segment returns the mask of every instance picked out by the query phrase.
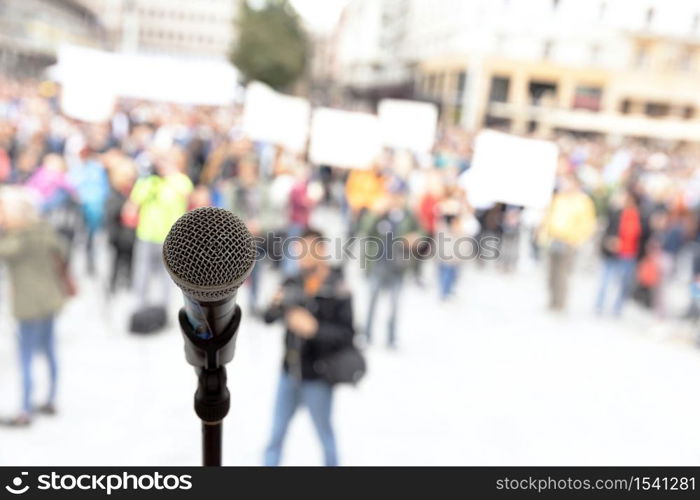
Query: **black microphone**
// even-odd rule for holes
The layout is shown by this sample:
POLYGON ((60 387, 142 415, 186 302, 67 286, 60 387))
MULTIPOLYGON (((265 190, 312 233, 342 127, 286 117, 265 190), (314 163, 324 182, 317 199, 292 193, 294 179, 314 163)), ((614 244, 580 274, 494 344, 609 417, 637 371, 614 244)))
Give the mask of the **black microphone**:
POLYGON ((254 240, 244 223, 231 212, 217 208, 207 207, 193 210, 180 217, 170 229, 163 246, 163 260, 168 273, 184 294, 184 305, 179 314, 179 322, 185 342, 186 360, 195 367, 198 377, 198 387, 194 399, 194 407, 203 424, 203 465, 221 465, 222 422, 230 408, 230 394, 228 390, 225 364, 233 359, 237 334, 241 319, 241 311, 235 300, 238 289, 253 270, 257 253, 254 240))
POLYGON ((224 209, 205 207, 188 212, 178 219, 172 227, 163 245, 163 258, 167 270, 173 280, 183 293, 185 301, 185 313, 197 336, 204 340, 220 335, 233 319, 236 308, 235 300, 238 289, 252 271, 255 261, 256 249, 252 235, 239 217, 224 209))

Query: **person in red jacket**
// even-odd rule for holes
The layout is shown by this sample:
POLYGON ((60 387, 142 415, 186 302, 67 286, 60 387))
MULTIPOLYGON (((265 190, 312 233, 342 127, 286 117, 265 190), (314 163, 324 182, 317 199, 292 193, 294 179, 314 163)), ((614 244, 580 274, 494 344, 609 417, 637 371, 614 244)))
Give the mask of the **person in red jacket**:
POLYGON ((629 192, 624 192, 612 204, 608 218, 608 223, 602 241, 602 252, 604 260, 603 273, 596 303, 596 310, 599 314, 603 312, 608 289, 612 282, 618 282, 618 294, 613 306, 613 314, 617 316, 621 314, 625 302, 629 296, 633 285, 642 232, 642 227, 640 215, 636 200, 633 194, 629 192))

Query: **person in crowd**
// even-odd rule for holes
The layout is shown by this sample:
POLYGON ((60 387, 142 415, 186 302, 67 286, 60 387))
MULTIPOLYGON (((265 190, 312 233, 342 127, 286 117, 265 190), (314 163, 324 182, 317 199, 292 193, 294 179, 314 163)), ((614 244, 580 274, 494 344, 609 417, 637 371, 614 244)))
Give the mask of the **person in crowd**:
POLYGON ((374 242, 376 248, 368 249, 363 257, 364 265, 369 277, 369 305, 367 319, 365 325, 365 337, 368 342, 372 341, 372 330, 375 312, 381 290, 388 290, 390 297, 390 307, 387 342, 389 347, 395 347, 397 338, 397 325, 399 300, 406 271, 410 268, 414 245, 422 235, 418 221, 407 207, 405 192, 406 186, 400 181, 392 181, 389 188, 389 194, 378 201, 372 211, 366 214, 360 224, 360 234, 368 238, 367 243, 374 242))
MULTIPOLYGON (((444 180, 435 169, 413 175, 414 185, 419 184, 421 188, 413 190, 418 192, 415 202, 415 213, 424 236, 418 243, 417 249, 419 258, 415 260, 414 269, 417 284, 422 288, 425 284, 423 277, 423 264, 436 250, 434 241, 440 217, 440 207, 443 202, 449 202, 449 190, 444 184, 444 180)), ((412 182, 409 177, 409 187, 412 182)))
POLYGON ((308 228, 302 235, 304 250, 299 259, 299 273, 286 279, 275 295, 270 306, 264 313, 264 319, 268 324, 280 320, 285 324, 285 349, 282 374, 279 381, 275 403, 272 433, 265 453, 264 462, 268 467, 280 464, 282 448, 289 424, 299 405, 304 404, 309 410, 313 423, 322 445, 325 465, 334 466, 338 464, 335 436, 331 422, 333 387, 319 372, 319 361, 351 344, 354 336, 352 298, 340 269, 330 265, 326 246, 320 232, 308 228))
POLYGON ((56 407, 58 367, 54 327, 55 319, 67 298, 72 293, 66 280, 67 246, 55 230, 41 220, 32 195, 25 187, 2 187, 0 191, 0 259, 8 266, 11 289, 12 311, 18 325, 19 356, 22 379, 22 402, 20 415, 2 422, 11 426, 28 426, 36 414, 54 415, 56 407), (49 384, 48 395, 43 404, 35 407, 33 399, 33 358, 38 354, 43 354, 48 361, 49 384))
POLYGON ((296 181, 289 194, 289 236, 292 237, 300 235, 309 227, 309 223, 312 210, 315 204, 315 202, 310 195, 309 190, 310 171, 306 166, 298 168, 296 181))
POLYGON ((416 213, 422 229, 428 238, 434 238, 440 215, 439 206, 445 195, 445 188, 441 181, 433 182, 429 183, 424 192, 420 197, 416 213))
POLYGON ((506 206, 502 203, 496 203, 489 207, 478 210, 476 214, 477 220, 479 224, 479 231, 476 236, 480 251, 479 259, 477 261, 478 267, 483 267, 489 259, 484 254, 484 249, 487 248, 486 242, 491 240, 495 242, 497 250, 500 256, 503 232, 503 219, 506 206))
POLYGON ((540 232, 540 237, 548 247, 548 259, 549 308, 554 312, 565 311, 570 278, 577 249, 593 235, 596 227, 596 216, 593 202, 589 196, 581 190, 578 180, 574 175, 567 175, 561 179, 558 192, 554 196, 548 211, 543 220, 540 232))
POLYGON ((197 208, 208 207, 213 206, 212 192, 208 186, 202 184, 198 184, 193 190, 189 198, 188 210, 192 210, 197 208))
POLYGON ((45 156, 42 164, 27 181, 25 185, 36 192, 38 196, 41 214, 66 240, 71 246, 80 228, 81 222, 81 213, 75 189, 68 177, 67 166, 62 156, 51 152, 45 156))
POLYGON ((298 265, 296 252, 298 245, 296 245, 294 240, 300 236, 308 227, 312 211, 316 201, 311 195, 309 190, 310 180, 310 169, 305 165, 299 165, 296 171, 296 180, 289 194, 288 217, 289 222, 287 232, 288 243, 284 249, 285 253, 283 261, 283 270, 287 275, 292 275, 298 272, 298 265))
POLYGON ((14 162, 14 167, 11 173, 10 178, 11 182, 19 184, 24 184, 33 176, 41 162, 42 156, 42 149, 37 147, 27 147, 16 152, 16 158, 14 162))
POLYGON ((603 257, 603 271, 596 301, 596 313, 603 314, 608 290, 611 284, 616 283, 618 290, 613 306, 613 314, 617 316, 621 315, 623 307, 631 292, 634 282, 642 232, 642 224, 637 202, 633 194, 628 191, 622 191, 613 199, 601 245, 601 249, 603 257))
POLYGON ((92 276, 95 272, 95 255, 94 242, 96 234, 103 224, 105 204, 109 191, 109 180, 104 167, 98 156, 86 146, 81 150, 79 158, 69 167, 68 180, 73 187, 77 195, 82 213, 83 224, 86 234, 87 273, 92 276))
POLYGON ((290 193, 296 182, 295 177, 292 172, 293 165, 286 161, 283 156, 279 156, 275 164, 273 176, 270 182, 266 187, 266 206, 262 213, 266 217, 261 226, 265 229, 267 235, 265 252, 271 265, 276 269, 282 267, 284 260, 284 255, 286 247, 285 243, 289 229, 287 223, 290 200, 290 193))
POLYGON ((253 156, 248 156, 239 163, 239 170, 231 202, 232 211, 245 220, 248 228, 255 239, 257 250, 257 262, 248 279, 250 287, 250 298, 249 309, 253 315, 258 315, 258 300, 260 280, 262 272, 262 264, 261 259, 264 254, 264 236, 261 221, 264 209, 263 205, 265 193, 264 189, 258 181, 258 166, 253 156))
POLYGON ((664 224, 659 234, 660 250, 660 280, 657 291, 656 300, 656 307, 657 315, 661 318, 667 318, 669 313, 668 300, 668 289, 677 270, 678 257, 687 241, 689 216, 683 202, 677 201, 672 203, 665 217, 664 224))
POLYGON ((666 213, 657 210, 652 216, 652 221, 650 222, 651 232, 645 243, 645 250, 644 255, 639 258, 639 262, 636 268, 636 280, 638 285, 638 289, 644 293, 645 304, 652 309, 659 320, 663 318, 664 314, 663 299, 663 292, 662 288, 663 284, 664 264, 663 260, 662 239, 663 226, 666 224, 666 213))
POLYGON ((436 235, 438 243, 438 248, 437 252, 438 266, 439 296, 441 300, 445 301, 453 297, 455 287, 458 277, 460 263, 457 244, 458 240, 463 236, 462 226, 462 220, 459 214, 454 212, 445 212, 440 216, 440 220, 437 224, 437 231, 436 235))
POLYGON ((500 258, 499 262, 501 270, 506 273, 512 273, 517 267, 520 251, 520 241, 521 217, 522 207, 512 206, 507 206, 503 215, 501 247, 500 258))
POLYGON ((466 224, 473 219, 472 209, 467 202, 465 192, 456 186, 451 185, 444 192, 444 196, 434 208, 438 215, 438 220, 435 226, 436 253, 438 264, 438 280, 439 296, 441 300, 445 301, 453 297, 460 268, 460 263, 461 252, 465 252, 461 245, 460 239, 467 235, 466 224))
POLYGON ((120 279, 130 288, 132 281, 132 269, 133 253, 136 236, 136 227, 138 223, 138 212, 133 208, 128 214, 128 200, 136 178, 136 169, 129 157, 121 157, 115 160, 109 171, 110 189, 105 208, 105 219, 109 245, 112 247, 112 265, 109 282, 109 291, 113 294, 117 291, 120 279))
POLYGON ((0 147, 0 183, 6 183, 10 178, 12 172, 11 163, 10 157, 6 150, 0 147))
POLYGON ((167 307, 171 283, 162 261, 162 246, 170 229, 177 219, 186 212, 189 197, 193 189, 192 181, 182 172, 178 153, 172 149, 158 155, 155 162, 155 173, 137 181, 129 198, 130 204, 125 210, 129 212, 138 212, 137 238, 134 257, 134 286, 139 307, 149 303, 153 303, 167 307), (160 294, 155 302, 150 301, 148 293, 150 281, 156 281, 160 287, 160 294))
POLYGON ((383 168, 381 162, 377 160, 371 169, 352 169, 348 175, 345 186, 345 194, 346 200, 349 210, 349 235, 353 236, 357 230, 359 222, 367 211, 371 209, 382 196, 386 195, 386 179, 382 172, 383 168))

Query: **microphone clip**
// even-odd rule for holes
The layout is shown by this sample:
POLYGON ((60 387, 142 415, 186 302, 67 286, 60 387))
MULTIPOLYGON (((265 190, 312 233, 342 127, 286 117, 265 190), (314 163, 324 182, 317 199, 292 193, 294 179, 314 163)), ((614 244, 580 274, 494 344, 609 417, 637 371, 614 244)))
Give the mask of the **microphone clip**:
POLYGON ((185 343, 185 356, 188 363, 197 368, 212 370, 223 366, 231 361, 234 356, 238 329, 241 321, 242 315, 240 307, 236 305, 236 309, 229 325, 219 334, 207 339, 200 338, 197 332, 190 322, 184 307, 179 310, 178 319, 185 343))
POLYGON ((180 310, 178 317, 182 334, 184 338, 186 359, 196 370, 198 377, 198 385, 194 400, 194 406, 196 414, 203 422, 212 424, 219 422, 225 418, 230 408, 230 395, 227 385, 227 379, 225 364, 231 361, 234 357, 237 334, 242 315, 240 307, 236 306, 235 312, 231 321, 224 331, 209 339, 202 339, 191 325, 184 308, 180 310))

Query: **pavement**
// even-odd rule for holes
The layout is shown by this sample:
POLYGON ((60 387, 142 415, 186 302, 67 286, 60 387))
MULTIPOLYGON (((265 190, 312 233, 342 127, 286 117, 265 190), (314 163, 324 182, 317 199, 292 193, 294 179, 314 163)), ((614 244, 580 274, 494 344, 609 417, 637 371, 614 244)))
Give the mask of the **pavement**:
MULTIPOLYGON (((446 303, 438 301, 433 263, 426 264, 423 288, 409 279, 402 297, 398 349, 392 350, 383 345, 387 298, 381 302, 375 328, 376 342, 366 349, 369 371, 358 387, 338 387, 334 402, 334 415, 341 465, 700 465, 700 401, 695 396, 700 375, 700 351, 695 345, 695 327, 676 320, 657 321, 650 313, 631 303, 620 320, 592 313, 599 270, 596 260, 583 255, 574 276, 568 313, 554 315, 547 310, 544 268, 523 255, 518 271, 506 276, 490 265, 481 270, 473 263, 464 264, 458 284, 458 296, 446 303)), ((126 326, 133 299, 124 293, 107 300, 102 279, 91 279, 79 272, 80 294, 64 309, 57 326, 60 361, 59 415, 38 418, 29 429, 0 429, 0 465, 197 465, 200 459, 200 426, 191 406, 196 377, 185 361, 174 313, 181 299, 173 289, 173 322, 167 330, 148 337, 130 335, 126 326)), ((224 427, 224 463, 228 465, 259 465, 270 428, 274 391, 280 371, 283 333, 280 325, 267 326, 247 315, 241 325, 236 356, 228 371, 233 405, 224 427)), ((19 385, 14 329, 3 290, 0 296, 0 415, 11 415, 18 409, 19 385)), ((291 425, 282 460, 288 465, 320 465, 321 451, 307 412, 301 409, 291 425)), ((361 271, 353 263, 346 271, 354 294, 356 324, 362 326, 367 308, 367 286, 361 271)), ((686 305, 686 286, 680 278, 670 294, 675 315, 686 305)), ((46 369, 41 359, 35 364, 38 398, 45 392, 46 369)), ((270 297, 279 279, 273 272, 264 273, 263 296, 270 297)), ((241 305, 247 304, 247 286, 238 294, 241 305)))

